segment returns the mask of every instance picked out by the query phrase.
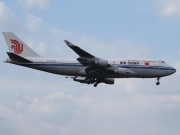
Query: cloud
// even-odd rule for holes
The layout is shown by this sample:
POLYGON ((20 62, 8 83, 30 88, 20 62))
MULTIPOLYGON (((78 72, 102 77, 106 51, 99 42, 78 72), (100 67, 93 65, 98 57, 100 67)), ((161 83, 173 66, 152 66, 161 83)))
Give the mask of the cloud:
MULTIPOLYGON (((82 35, 71 32, 67 31, 69 30, 64 30, 56 28, 53 28, 50 30, 53 35, 53 40, 57 41, 56 40, 57 37, 58 39, 58 43, 60 39, 62 41, 65 39, 69 40, 69 41, 87 51, 98 57, 103 57, 107 59, 112 58, 116 58, 120 57, 122 58, 127 57, 131 57, 138 58, 144 56, 142 57, 147 57, 148 53, 148 49, 146 45, 142 43, 134 43, 130 41, 122 39, 119 39, 108 42, 102 39, 97 38, 86 35, 82 35), (107 53, 106 49, 107 50, 109 50, 110 47, 111 49, 111 51, 107 53), (139 48, 138 50, 135 48, 139 48), (112 52, 114 53, 111 53, 112 52)), ((63 55, 66 55, 62 50, 63 55)), ((70 56, 70 54, 67 55, 70 56)))
POLYGON ((64 98, 65 94, 64 96, 64 93, 57 92, 55 93, 54 93, 50 95, 49 94, 46 98, 49 100, 59 99, 64 98))
POLYGON ((13 11, 10 10, 9 7, 7 7, 4 3, 0 1, 0 27, 1 31, 10 31, 19 29, 19 22, 16 16, 13 12, 13 11))
MULTIPOLYGON (((122 134, 132 134, 132 132, 136 132, 136 134, 145 134, 146 132, 150 132, 148 135, 153 133, 157 135, 159 130, 163 132, 175 130, 174 129, 164 128, 164 126, 172 126, 175 121, 173 120, 178 118, 178 115, 173 115, 179 110, 180 96, 178 93, 171 95, 163 95, 163 93, 159 94, 155 93, 162 90, 164 93, 166 90, 173 91, 171 84, 167 84, 165 88, 161 88, 154 86, 148 87, 144 80, 126 79, 121 79, 113 86, 101 84, 96 88, 90 86, 72 82, 72 80, 68 80, 62 79, 60 82, 61 77, 50 74, 42 73, 41 76, 34 74, 34 70, 29 70, 24 68, 26 78, 25 80, 22 74, 24 70, 20 69, 21 73, 18 77, 2 77, 0 81, 1 100, 0 109, 2 110, 0 113, 0 117, 7 121, 7 125, 11 125, 13 126, 7 129, 11 130, 16 129, 18 135, 24 134, 28 135, 33 134, 37 135, 58 134, 70 135, 72 134, 77 135, 81 133, 89 135, 92 134, 102 134, 106 135, 111 134, 115 135, 122 134), (127 126, 132 131, 127 133, 127 126), (153 93, 149 94, 143 94, 148 91, 153 93)), ((0 124, 4 125, 0 119, 0 124)))
POLYGON ((122 39, 115 40, 111 42, 107 42, 100 39, 94 38, 95 37, 83 36, 79 36, 81 37, 77 38, 78 40, 76 44, 82 45, 88 47, 88 49, 92 49, 94 53, 95 54, 100 57, 99 55, 98 55, 100 51, 102 57, 110 58, 111 57, 116 58, 120 57, 122 58, 127 57, 131 57, 138 58, 143 56, 146 57, 148 52, 146 51, 148 51, 145 44, 139 43, 133 43, 130 41, 129 41, 122 39), (105 50, 109 50, 107 49, 111 48, 111 51, 108 54, 105 50), (138 46, 139 50, 136 49, 138 46), (113 52, 114 57, 111 52, 113 52), (95 48, 97 49, 94 49, 95 48))
POLYGON ((4 3, 0 1, 0 13, 1 19, 0 20, 1 22, 4 21, 8 20, 10 17, 6 15, 14 16, 13 12, 11 12, 11 11, 7 6, 6 7, 4 3))
POLYGON ((73 97, 69 94, 66 94, 62 92, 56 92, 54 93, 53 93, 42 98, 34 98, 31 102, 30 107, 29 105, 29 110, 32 112, 40 114, 51 114, 55 112, 58 108, 57 104, 53 102, 59 101, 57 100, 69 99, 73 97))
POLYGON ((0 27, 1 31, 14 32, 15 34, 18 33, 23 33, 34 32, 38 32, 38 30, 42 27, 43 23, 43 22, 42 18, 41 18, 29 13, 27 13, 22 17, 16 15, 14 11, 9 8, 11 7, 9 7, 4 3, 0 1, 0 27))
POLYGON ((26 26, 29 31, 36 31, 42 26, 42 22, 43 22, 41 18, 33 15, 31 14, 26 14, 25 16, 26 20, 26 24, 27 22, 26 26))
POLYGON ((123 86, 123 90, 128 94, 132 94, 138 91, 138 86, 141 85, 142 85, 143 81, 142 79, 134 80, 135 79, 130 80, 132 79, 116 79, 115 82, 117 85, 122 86, 123 86))
POLYGON ((36 7, 42 10, 43 9, 47 9, 49 6, 50 2, 49 1, 51 0, 18 0, 18 5, 19 5, 24 8, 30 9, 36 7))
POLYGON ((151 132, 155 132, 156 131, 156 127, 154 125, 150 124, 148 124, 149 130, 151 132))
POLYGON ((63 135, 67 135, 68 133, 71 128, 69 125, 67 126, 61 126, 60 129, 60 134, 63 135))
POLYGON ((180 16, 180 1, 178 0, 158 0, 158 2, 159 2, 161 6, 160 13, 164 16, 168 17, 173 16, 177 16, 175 15, 180 16))
POLYGON ((30 105, 29 109, 31 112, 35 112, 41 114, 49 114, 53 113, 56 109, 56 106, 50 103, 46 102, 41 102, 41 100, 40 100, 36 98, 35 98, 30 105))
POLYGON ((42 56, 46 54, 47 48, 46 42, 45 44, 43 41, 37 41, 36 39, 32 38, 28 38, 26 42, 26 44, 32 48, 34 51, 35 49, 35 53, 36 52, 41 55, 42 55, 42 56))
POLYGON ((65 30, 60 29, 56 28, 52 28, 51 27, 50 32, 55 35, 59 35, 63 37, 68 37, 66 38, 71 37, 74 35, 72 33, 65 30))

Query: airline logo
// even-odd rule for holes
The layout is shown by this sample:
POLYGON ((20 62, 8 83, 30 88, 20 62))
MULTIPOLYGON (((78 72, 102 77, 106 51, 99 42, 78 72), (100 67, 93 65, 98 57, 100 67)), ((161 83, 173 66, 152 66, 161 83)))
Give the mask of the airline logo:
POLYGON ((145 62, 145 65, 148 65, 146 66, 150 65, 149 62, 145 62))
POLYGON ((12 39, 10 39, 10 40, 12 44, 11 48, 13 49, 15 54, 21 54, 23 51, 23 47, 24 45, 16 40, 12 39))

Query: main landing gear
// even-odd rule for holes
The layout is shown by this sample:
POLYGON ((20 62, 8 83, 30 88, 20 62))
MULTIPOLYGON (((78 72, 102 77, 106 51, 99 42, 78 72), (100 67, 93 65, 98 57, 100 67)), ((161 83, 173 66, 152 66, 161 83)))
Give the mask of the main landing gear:
POLYGON ((102 79, 96 79, 94 78, 90 80, 87 84, 94 84, 94 87, 98 87, 96 86, 104 80, 102 79))
POLYGON ((87 83, 89 85, 90 84, 94 84, 94 87, 98 87, 97 86, 100 82, 100 81, 94 78, 90 79, 87 83))
POLYGON ((160 78, 157 78, 157 80, 156 85, 160 85, 160 81, 159 83, 160 78))
POLYGON ((95 82, 94 87, 97 87, 97 84, 95 82))
POLYGON ((94 85, 94 87, 97 87, 98 84, 102 82, 97 80, 94 85))

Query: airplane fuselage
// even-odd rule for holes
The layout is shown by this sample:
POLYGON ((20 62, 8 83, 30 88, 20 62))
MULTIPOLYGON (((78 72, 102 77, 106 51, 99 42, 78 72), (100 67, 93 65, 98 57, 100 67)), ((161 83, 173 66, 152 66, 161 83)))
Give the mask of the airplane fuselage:
MULTIPOLYGON (((167 76, 172 74, 176 72, 176 69, 175 69, 164 62, 165 61, 159 60, 147 60, 129 59, 110 59, 112 60, 108 60, 108 63, 115 66, 119 68, 126 69, 130 71, 132 71, 128 74, 120 74, 112 72, 113 73, 108 73, 104 74, 106 78, 155 78, 167 76)), ((85 71, 87 67, 83 65, 76 60, 59 59, 49 58, 26 58, 33 62, 31 63, 14 63, 9 59, 8 58, 7 62, 35 69, 51 73, 68 76, 79 76, 86 77, 87 75, 85 71)))

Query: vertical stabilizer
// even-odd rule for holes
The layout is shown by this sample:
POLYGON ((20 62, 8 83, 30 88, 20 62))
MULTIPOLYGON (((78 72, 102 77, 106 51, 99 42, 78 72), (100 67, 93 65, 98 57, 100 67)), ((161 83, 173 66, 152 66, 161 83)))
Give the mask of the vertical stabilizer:
POLYGON ((4 37, 10 52, 11 52, 22 57, 41 57, 35 52, 20 39, 13 33, 9 32, 3 32, 4 37))

